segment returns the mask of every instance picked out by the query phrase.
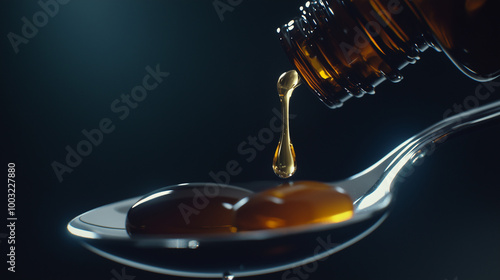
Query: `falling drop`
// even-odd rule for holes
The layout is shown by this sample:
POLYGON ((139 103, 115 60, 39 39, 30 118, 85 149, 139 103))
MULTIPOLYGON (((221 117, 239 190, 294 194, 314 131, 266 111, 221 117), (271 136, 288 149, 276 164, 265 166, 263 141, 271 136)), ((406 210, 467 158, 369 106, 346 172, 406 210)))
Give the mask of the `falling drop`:
POLYGON ((282 119, 283 119, 281 136, 273 160, 273 169, 275 174, 281 178, 289 178, 294 174, 297 168, 297 165, 295 153, 290 137, 289 124, 289 101, 294 89, 300 85, 301 81, 299 75, 295 70, 284 72, 279 78, 277 84, 277 89, 282 106, 282 119))

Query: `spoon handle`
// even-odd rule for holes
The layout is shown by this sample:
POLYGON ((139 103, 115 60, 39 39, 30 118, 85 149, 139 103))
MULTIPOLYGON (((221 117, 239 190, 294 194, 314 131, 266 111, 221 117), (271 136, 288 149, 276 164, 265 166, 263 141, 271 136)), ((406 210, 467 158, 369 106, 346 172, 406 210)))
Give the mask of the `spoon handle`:
POLYGON ((391 201, 394 183, 404 178, 405 172, 402 172, 407 164, 413 164, 426 155, 432 154, 440 144, 444 143, 452 136, 456 136, 466 132, 470 132, 472 128, 476 128, 495 123, 494 121, 500 119, 500 101, 496 101, 489 104, 470 110, 461 113, 445 119, 433 125, 412 137, 400 145, 381 160, 369 169, 374 171, 379 174, 370 174, 370 177, 377 178, 368 190, 356 203, 357 210, 361 211, 368 208, 386 208, 391 201))

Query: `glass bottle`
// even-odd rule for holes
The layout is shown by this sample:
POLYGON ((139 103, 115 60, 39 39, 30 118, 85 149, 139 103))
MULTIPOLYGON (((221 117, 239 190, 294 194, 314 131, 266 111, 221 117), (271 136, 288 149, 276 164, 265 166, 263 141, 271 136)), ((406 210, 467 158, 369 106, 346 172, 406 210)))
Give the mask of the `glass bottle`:
POLYGON ((400 82, 403 77, 400 70, 409 64, 415 63, 422 52, 429 48, 444 52, 461 71, 471 78, 482 82, 492 80, 500 75, 500 58, 499 51, 500 25, 497 18, 500 13, 500 1, 496 0, 325 0, 308 2, 300 8, 302 15, 292 20, 277 30, 283 46, 288 56, 307 84, 326 105, 332 108, 340 107, 351 96, 360 97, 367 93, 373 95, 375 87, 387 79, 393 82, 400 82))

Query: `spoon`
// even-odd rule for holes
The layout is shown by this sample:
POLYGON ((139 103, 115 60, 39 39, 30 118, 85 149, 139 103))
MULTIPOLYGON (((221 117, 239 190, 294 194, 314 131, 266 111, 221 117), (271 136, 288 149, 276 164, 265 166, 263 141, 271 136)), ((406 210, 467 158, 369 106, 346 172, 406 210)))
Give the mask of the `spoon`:
MULTIPOLYGON (((396 183, 402 176, 404 167, 415 163, 450 137, 500 118, 500 101, 464 112, 439 122, 407 140, 369 168, 345 180, 328 183, 334 186, 340 186, 350 195, 354 202, 354 214, 352 218, 343 222, 331 224, 320 224, 274 229, 221 234, 176 235, 146 238, 130 238, 125 229, 125 222, 127 211, 140 197, 136 197, 103 206, 80 215, 69 222, 67 228, 85 247, 97 254, 122 264, 157 273, 191 277, 231 279, 235 277, 257 275, 284 270, 316 261, 341 250, 362 239, 378 227, 388 215, 394 196, 396 183)), ((277 182, 253 182, 242 186, 257 191, 277 185, 277 182)), ((173 187, 181 187, 187 184, 181 184, 173 187)))

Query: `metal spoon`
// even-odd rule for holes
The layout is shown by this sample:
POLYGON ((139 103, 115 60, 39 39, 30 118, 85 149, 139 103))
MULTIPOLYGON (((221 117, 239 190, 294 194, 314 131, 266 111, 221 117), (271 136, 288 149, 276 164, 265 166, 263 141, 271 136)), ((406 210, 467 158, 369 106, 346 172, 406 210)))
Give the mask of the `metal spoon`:
MULTIPOLYGON (((330 183, 344 188, 355 202, 354 217, 344 222, 334 224, 301 226, 279 229, 243 232, 227 234, 169 236, 150 238, 130 238, 125 231, 125 220, 127 211, 140 197, 133 198, 104 206, 85 213, 73 219, 68 225, 68 230, 90 250, 102 256, 117 262, 137 268, 153 272, 181 276, 230 279, 234 277, 264 274, 284 270, 316 261, 345 248, 361 239, 377 228, 388 215, 390 206, 394 198, 395 187, 404 167, 413 164, 436 148, 438 144, 443 143, 448 137, 500 118, 500 101, 492 103, 454 116, 439 122, 404 142, 383 158, 366 170, 345 180, 330 183)), ((261 190, 276 184, 267 182, 253 182, 247 186, 253 190, 261 190)))

